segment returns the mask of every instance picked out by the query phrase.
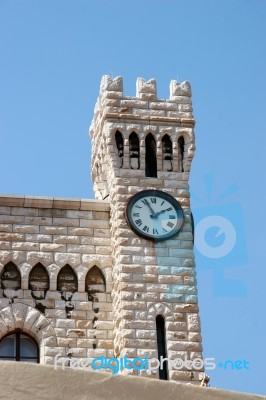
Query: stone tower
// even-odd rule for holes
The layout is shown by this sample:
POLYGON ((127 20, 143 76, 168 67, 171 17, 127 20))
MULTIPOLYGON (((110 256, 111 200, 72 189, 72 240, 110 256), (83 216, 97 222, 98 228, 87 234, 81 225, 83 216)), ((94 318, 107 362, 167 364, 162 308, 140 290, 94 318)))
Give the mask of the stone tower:
MULTIPOLYGON (((92 176, 96 198, 109 201, 112 254, 112 270, 113 284, 112 295, 114 319, 114 354, 118 357, 126 356, 130 358, 148 356, 148 358, 166 357, 170 360, 180 359, 193 361, 197 358, 202 359, 202 352, 198 307, 193 246, 193 233, 188 180, 195 147, 193 130, 195 123, 192 112, 190 83, 186 81, 181 83, 173 80, 170 84, 170 99, 157 99, 155 79, 147 81, 138 77, 136 97, 124 97, 122 77, 112 78, 104 75, 101 82, 100 94, 96 104, 90 132, 92 140, 92 176), (184 219, 175 234, 171 234, 172 217, 174 221, 177 216, 169 214, 166 218, 167 209, 154 209, 152 203, 162 191, 178 202, 184 219), (159 230, 146 226, 138 217, 139 213, 134 212, 134 207, 139 207, 143 201, 144 212, 149 223, 157 222, 166 233, 166 239, 155 237, 159 230), (137 201, 136 195, 147 194, 146 199, 137 201), (128 210, 130 200, 134 204, 132 214, 128 210), (132 224, 128 221, 131 214, 132 224), (138 221, 141 226, 138 231, 138 221)), ((196 362, 173 369, 165 361, 163 371, 153 373, 154 377, 179 381, 199 383, 199 373, 204 369, 196 366, 196 362)), ((164 203, 159 196, 156 207, 164 203)), ((147 371, 139 371, 139 375, 145 375, 147 371)))

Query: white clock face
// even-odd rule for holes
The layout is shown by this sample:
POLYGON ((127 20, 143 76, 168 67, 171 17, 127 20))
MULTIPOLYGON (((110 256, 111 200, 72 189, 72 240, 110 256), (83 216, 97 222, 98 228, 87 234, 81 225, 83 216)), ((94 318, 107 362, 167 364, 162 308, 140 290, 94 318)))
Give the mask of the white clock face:
POLYGON ((182 226, 184 217, 182 209, 178 202, 171 196, 166 193, 156 190, 145 190, 138 193, 130 199, 127 208, 127 220, 133 231, 139 235, 149 239, 161 240, 165 240, 175 235, 179 231, 182 226))

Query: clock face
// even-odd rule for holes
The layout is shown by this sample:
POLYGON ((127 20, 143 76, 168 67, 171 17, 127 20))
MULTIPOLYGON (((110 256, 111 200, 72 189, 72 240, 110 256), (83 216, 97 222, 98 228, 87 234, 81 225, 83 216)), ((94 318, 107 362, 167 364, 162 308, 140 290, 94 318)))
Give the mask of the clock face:
POLYGON ((129 200, 126 211, 127 222, 135 233, 148 239, 157 240, 166 240, 178 233, 182 226, 183 225, 184 217, 183 211, 179 203, 171 196, 164 192, 157 190, 145 190, 136 194, 129 200))

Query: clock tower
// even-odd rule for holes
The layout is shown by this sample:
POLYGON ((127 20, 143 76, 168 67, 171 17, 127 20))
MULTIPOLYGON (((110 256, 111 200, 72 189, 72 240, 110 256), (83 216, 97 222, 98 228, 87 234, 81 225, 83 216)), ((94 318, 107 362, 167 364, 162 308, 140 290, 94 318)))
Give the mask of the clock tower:
MULTIPOLYGON (((123 77, 112 78, 104 75, 101 82, 100 93, 96 106, 90 132, 92 140, 92 176, 96 198, 110 202, 110 223, 112 246, 112 292, 114 327, 114 353, 116 357, 159 359, 166 359, 158 370, 154 369, 149 376, 178 381, 199 384, 199 377, 204 368, 201 364, 202 353, 193 246, 193 231, 188 180, 195 147, 193 130, 195 123, 192 112, 190 83, 186 81, 181 83, 174 80, 170 82, 170 99, 157 99, 156 81, 138 78, 136 97, 123 96, 123 77)), ((145 376, 149 375, 145 369, 133 372, 145 376)))

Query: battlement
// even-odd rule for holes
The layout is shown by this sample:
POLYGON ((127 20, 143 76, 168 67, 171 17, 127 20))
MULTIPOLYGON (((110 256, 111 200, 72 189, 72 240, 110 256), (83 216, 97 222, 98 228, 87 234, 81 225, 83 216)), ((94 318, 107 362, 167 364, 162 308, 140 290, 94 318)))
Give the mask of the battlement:
POLYGON ((180 82, 171 79, 170 86, 170 99, 161 99, 157 98, 157 87, 155 79, 145 80, 142 78, 137 78, 136 85, 136 97, 125 96, 123 92, 123 78, 120 76, 113 78, 105 74, 101 80, 99 96, 95 106, 93 119, 90 130, 91 137, 94 138, 94 132, 99 129, 96 127, 102 126, 104 120, 121 122, 123 120, 133 124, 147 124, 152 125, 165 124, 174 127, 193 128, 195 124, 192 112, 191 91, 190 83, 188 81, 180 82))
MULTIPOLYGON (((123 77, 119 76, 113 78, 105 74, 102 78, 100 88, 100 95, 117 98, 124 97, 123 92, 123 77)), ((157 100, 157 84, 156 79, 145 80, 139 77, 136 82, 136 98, 143 100, 157 100)), ((188 81, 181 82, 181 83, 176 80, 170 80, 170 95, 169 100, 178 102, 178 97, 180 96, 191 97, 191 87, 188 81)))

